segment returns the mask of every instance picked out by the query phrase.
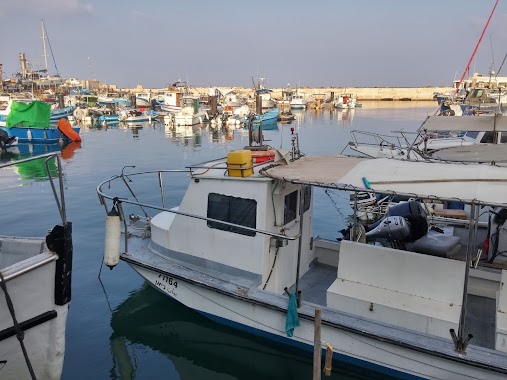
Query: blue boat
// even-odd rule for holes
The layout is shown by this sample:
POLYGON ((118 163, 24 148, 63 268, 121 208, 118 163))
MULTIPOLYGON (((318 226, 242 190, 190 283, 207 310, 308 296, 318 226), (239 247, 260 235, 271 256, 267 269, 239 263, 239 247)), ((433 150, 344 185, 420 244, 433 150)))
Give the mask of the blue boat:
MULTIPOLYGON (((64 141, 70 141, 70 139, 60 131, 57 127, 37 128, 26 127, 19 126, 6 129, 7 133, 11 136, 18 137, 18 141, 21 143, 38 143, 49 144, 58 143, 61 138, 64 141)), ((81 128, 77 127, 73 127, 72 129, 79 134, 81 128)))
MULTIPOLYGON (((274 108, 264 113, 259 115, 255 115, 255 117, 252 121, 252 126, 258 126, 262 123, 263 130, 264 129, 269 129, 269 127, 275 127, 277 126, 277 122, 279 115, 279 110, 278 108, 274 108)), ((245 120, 245 126, 248 127, 250 123, 250 119, 246 119, 248 120, 245 120)))
MULTIPOLYGON (((14 101, 7 119, 5 130, 9 136, 17 137, 19 143, 42 143, 47 144, 58 143, 61 139, 64 141, 71 141, 58 127, 52 127, 50 124, 50 106, 43 102, 37 101, 27 104, 14 101)), ((78 135, 80 131, 80 127, 74 127, 73 129, 78 135)))
POLYGON ((70 106, 64 108, 51 110, 50 119, 50 124, 55 124, 62 118, 68 119, 68 116, 72 115, 75 109, 75 106, 70 106))
POLYGON ((112 123, 119 122, 119 116, 118 114, 115 114, 111 115, 103 115, 97 118, 97 122, 100 124, 103 124, 104 122, 108 123, 112 123))

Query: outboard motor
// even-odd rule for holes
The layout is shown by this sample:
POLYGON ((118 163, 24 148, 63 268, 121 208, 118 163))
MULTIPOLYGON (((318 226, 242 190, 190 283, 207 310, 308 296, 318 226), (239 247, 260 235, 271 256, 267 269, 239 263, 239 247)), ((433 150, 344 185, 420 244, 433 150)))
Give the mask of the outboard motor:
POLYGON ((13 136, 9 136, 7 132, 5 130, 1 129, 0 130, 0 147, 4 147, 11 144, 14 140, 15 142, 15 137, 13 136))
MULTIPOLYGON (((410 201, 406 202, 402 202, 396 205, 389 207, 385 216, 385 217, 394 216, 400 216, 405 217, 410 216, 414 216, 418 215, 426 218, 426 212, 420 202, 416 201, 410 201)), ((383 220, 382 218, 381 220, 375 222, 375 223, 371 224, 366 227, 366 231, 370 231, 379 225, 383 220)))
POLYGON ((414 216, 408 216, 404 217, 400 216, 389 216, 385 218, 373 229, 366 233, 366 238, 378 238, 387 239, 391 241, 410 242, 417 240, 426 235, 428 229, 428 225, 425 217, 420 215, 416 215, 414 216))
POLYGON ((408 242, 412 242, 426 235, 428 230, 428 226, 426 218, 426 213, 420 202, 414 201, 410 201, 401 203, 388 209, 386 216, 382 219, 370 225, 366 229, 366 238, 381 238, 393 241, 408 242))
POLYGON ((366 233, 366 238, 385 238, 391 240, 397 240, 404 241, 410 234, 410 226, 404 218, 400 216, 390 216, 385 218, 373 229, 366 233))

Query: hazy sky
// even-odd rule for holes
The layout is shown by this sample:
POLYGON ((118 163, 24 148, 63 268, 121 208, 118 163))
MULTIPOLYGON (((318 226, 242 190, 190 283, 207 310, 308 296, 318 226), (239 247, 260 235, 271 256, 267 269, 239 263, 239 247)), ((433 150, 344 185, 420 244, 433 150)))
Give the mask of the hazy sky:
MULTIPOLYGON (((92 78, 122 87, 132 87, 138 84, 148 87, 162 87, 180 77, 193 86, 251 86, 251 77, 266 77, 268 85, 279 88, 287 84, 315 87, 326 86, 411 86, 450 85, 455 76, 461 75, 471 55, 494 4, 494 0, 305 0, 189 0, 0 0, 0 61, 4 66, 4 79, 19 71, 18 54, 23 51, 34 68, 43 66, 40 19, 44 20, 59 72, 64 77, 92 78)), ((507 51, 507 0, 500 1, 471 69, 486 74, 492 62, 498 69, 507 51)), ((53 62, 49 57, 49 72, 56 73, 53 62)), ((507 63, 500 73, 507 77, 507 63)))

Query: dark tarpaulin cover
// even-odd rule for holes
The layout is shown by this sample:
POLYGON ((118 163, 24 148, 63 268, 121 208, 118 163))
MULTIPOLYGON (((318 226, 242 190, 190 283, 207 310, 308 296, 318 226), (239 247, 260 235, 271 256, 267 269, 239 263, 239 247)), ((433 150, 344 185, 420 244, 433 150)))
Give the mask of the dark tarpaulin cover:
POLYGON ((6 119, 6 128, 11 128, 17 126, 21 126, 41 129, 50 127, 50 116, 51 110, 49 104, 39 101, 34 101, 30 103, 25 103, 16 101, 12 101, 11 110, 6 119))

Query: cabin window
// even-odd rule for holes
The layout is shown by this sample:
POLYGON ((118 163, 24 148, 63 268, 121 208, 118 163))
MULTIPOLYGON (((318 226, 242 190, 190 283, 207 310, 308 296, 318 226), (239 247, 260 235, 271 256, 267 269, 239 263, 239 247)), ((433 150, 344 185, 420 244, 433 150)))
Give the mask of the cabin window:
POLYGON ((303 213, 304 213, 310 209, 311 203, 312 191, 312 187, 310 186, 304 186, 304 204, 303 213))
POLYGON ((298 195, 298 191, 296 190, 291 193, 286 195, 284 199, 284 225, 296 219, 297 213, 298 195))
MULTIPOLYGON (((256 209, 257 203, 255 200, 229 196, 213 193, 208 194, 208 202, 207 217, 252 228, 256 228, 256 209)), ((255 236, 256 232, 247 230, 237 227, 227 225, 217 222, 208 221, 207 223, 209 227, 240 234, 248 236, 255 236)))
POLYGON ((490 131, 487 132, 486 131, 480 142, 483 143, 493 143, 494 141, 494 132, 490 131))
POLYGON ((507 133, 500 133, 500 143, 504 144, 507 143, 507 133))

